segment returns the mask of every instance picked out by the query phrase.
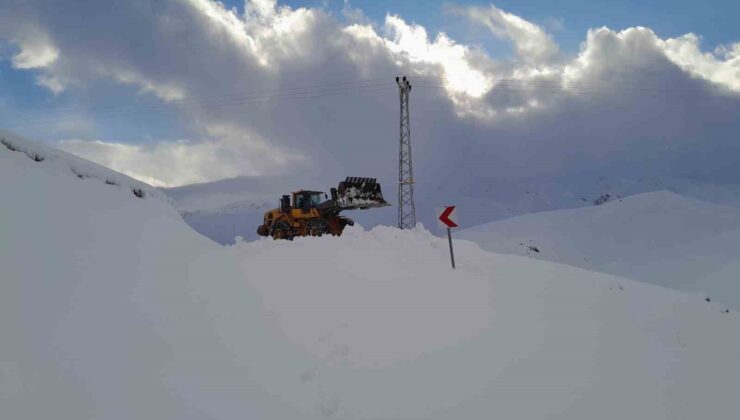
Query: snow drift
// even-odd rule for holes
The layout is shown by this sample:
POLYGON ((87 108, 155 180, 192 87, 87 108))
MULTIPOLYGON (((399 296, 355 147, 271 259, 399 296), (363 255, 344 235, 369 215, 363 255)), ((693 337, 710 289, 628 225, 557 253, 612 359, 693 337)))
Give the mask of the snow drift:
POLYGON ((456 241, 459 270, 450 270, 445 241, 420 228, 403 232, 392 228, 348 229, 342 238, 301 238, 293 242, 262 240, 223 248, 191 231, 164 197, 131 179, 29 141, 11 139, 24 153, 0 147, 1 230, 0 335, 0 418, 212 419, 275 418, 441 419, 520 418, 588 419, 657 418, 731 418, 740 408, 735 386, 740 367, 734 360, 740 349, 740 317, 697 297, 581 269, 518 257, 486 253, 472 242, 456 241), (92 176, 80 178, 70 168, 80 165, 92 176), (48 155, 41 163, 28 158, 27 151, 48 155), (144 190, 143 198, 132 193, 132 184, 144 190), (99 181, 113 176, 117 186, 99 181))
POLYGON ((460 232, 459 237, 475 241, 488 251, 520 255, 567 264, 627 277, 654 284, 707 294, 711 297, 740 309, 740 283, 737 279, 738 270, 731 269, 740 259, 740 251, 736 245, 740 240, 740 208, 701 201, 665 191, 636 195, 597 206, 532 214, 476 226, 460 232))
POLYGON ((264 419, 268 414, 295 419, 296 411, 282 400, 266 379, 258 386, 253 378, 261 376, 260 360, 272 354, 279 358, 281 346, 270 344, 254 293, 249 292, 233 259, 217 245, 188 228, 160 191, 76 157, 3 133, 10 148, 0 146, 0 196, 0 266, 3 270, 0 285, 0 419, 84 418, 117 419, 148 418, 167 419, 244 418, 245 413, 264 419), (45 158, 40 162, 27 157, 35 153, 45 158))

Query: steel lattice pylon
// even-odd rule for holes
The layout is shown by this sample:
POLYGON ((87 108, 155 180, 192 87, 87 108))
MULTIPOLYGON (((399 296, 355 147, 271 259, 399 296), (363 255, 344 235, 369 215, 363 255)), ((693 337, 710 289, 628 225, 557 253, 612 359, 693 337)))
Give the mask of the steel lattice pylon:
POLYGON ((415 216, 414 193, 414 182, 412 164, 411 139, 410 126, 409 103, 409 94, 412 86, 405 76, 401 80, 397 76, 396 81, 399 87, 400 103, 400 137, 399 160, 398 199, 398 227, 401 229, 413 228, 416 224, 415 216))

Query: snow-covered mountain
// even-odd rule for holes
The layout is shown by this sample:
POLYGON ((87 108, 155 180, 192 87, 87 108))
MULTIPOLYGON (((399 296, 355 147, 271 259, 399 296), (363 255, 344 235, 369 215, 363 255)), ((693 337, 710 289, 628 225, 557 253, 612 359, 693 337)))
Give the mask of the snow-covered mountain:
POLYGON ((188 185, 181 187, 161 189, 172 199, 185 221, 194 229, 204 235, 222 244, 233 244, 237 235, 250 240, 257 238, 256 227, 262 223, 263 215, 267 210, 277 207, 280 196, 295 189, 291 179, 278 177, 238 177, 209 183, 188 185))
POLYGON ((612 201, 603 205, 584 208, 537 213, 494 222, 463 230, 458 237, 475 241, 488 251, 527 256, 614 274, 664 286, 702 293, 740 309, 740 282, 737 271, 731 269, 740 258, 740 208, 710 203, 663 191, 636 195, 612 201))
MULTIPOLYGON (((434 233, 443 233, 436 230, 436 210, 443 205, 456 205, 462 225, 467 227, 536 212, 592 206, 640 193, 664 190, 705 201, 740 207, 740 186, 707 184, 690 180, 655 177, 627 178, 584 175, 559 179, 542 178, 520 179, 478 179, 474 185, 451 185, 420 179, 416 186, 416 213, 418 221, 431 228, 434 233)), ((236 235, 251 240, 257 238, 256 228, 261 222, 265 211, 276 206, 280 196, 302 188, 326 191, 340 180, 307 180, 296 177, 239 177, 212 182, 162 190, 173 199, 187 223, 200 233, 222 244, 233 244, 236 235)), ((395 224, 397 215, 395 183, 391 180, 381 180, 385 198, 393 205, 387 208, 348 212, 346 215, 366 227, 395 224)))
POLYGON ((261 240, 222 247, 192 231, 158 191, 124 176, 38 144, 6 134, 8 146, 0 147, 0 274, 0 418, 315 419, 335 418, 454 419, 506 418, 515 419, 732 418, 740 409, 737 391, 740 315, 703 298, 583 269, 515 256, 487 253, 470 241, 455 241, 458 270, 450 270, 446 242, 424 230, 402 231, 387 227, 349 229, 341 238, 300 238, 292 242, 261 240))

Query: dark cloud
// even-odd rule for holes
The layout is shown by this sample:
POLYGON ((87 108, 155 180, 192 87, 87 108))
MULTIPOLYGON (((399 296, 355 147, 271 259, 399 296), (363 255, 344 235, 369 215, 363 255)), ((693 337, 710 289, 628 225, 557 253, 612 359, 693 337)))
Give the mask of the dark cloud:
POLYGON ((458 44, 443 34, 433 35, 395 15, 376 25, 347 22, 320 9, 289 9, 264 0, 248 3, 243 11, 228 10, 211 0, 166 1, 80 2, 34 0, 23 2, 5 20, 23 20, 25 30, 9 25, 0 35, 19 49, 14 59, 38 74, 39 83, 71 95, 82 95, 91 106, 122 85, 134 91, 121 98, 122 106, 142 107, 142 102, 177 110, 189 135, 186 142, 127 146, 102 143, 66 142, 62 146, 115 167, 162 183, 177 184, 243 174, 323 174, 328 180, 346 175, 375 176, 392 183, 397 167, 398 98, 392 77, 404 73, 412 77, 412 137, 417 178, 433 184, 463 185, 476 178, 550 177, 578 174, 653 174, 740 182, 740 173, 733 168, 739 125, 740 47, 729 45, 712 54, 699 49, 696 36, 664 40, 645 28, 632 28, 619 32, 603 28, 590 31, 578 56, 566 58, 542 28, 494 7, 455 10, 514 44, 514 57, 494 57, 479 48, 458 44))

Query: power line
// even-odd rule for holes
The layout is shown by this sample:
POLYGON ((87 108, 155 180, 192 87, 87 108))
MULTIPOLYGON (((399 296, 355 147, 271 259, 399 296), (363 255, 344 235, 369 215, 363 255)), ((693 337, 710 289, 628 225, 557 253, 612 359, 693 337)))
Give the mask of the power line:
MULTIPOLYGON (((279 101, 294 101, 331 96, 337 96, 355 93, 367 93, 391 90, 388 86, 385 78, 372 78, 368 79, 288 87, 278 89, 209 96, 193 96, 175 100, 163 101, 149 101, 132 105, 106 108, 98 108, 91 112, 81 108, 77 109, 71 108, 23 113, 14 116, 12 121, 5 125, 12 127, 49 124, 97 118, 109 118, 182 111, 204 108, 212 109, 270 104, 279 101), (74 112, 82 112, 86 114, 80 116, 70 115, 74 112)), ((677 87, 664 84, 632 84, 619 82, 572 82, 564 83, 559 80, 525 80, 508 78, 490 79, 491 87, 488 96, 503 92, 518 93, 556 94, 584 96, 621 95, 625 92, 668 92, 689 94, 703 92, 707 89, 703 86, 691 87, 677 87)), ((414 86, 428 90, 444 89, 450 86, 446 78, 434 76, 418 76, 419 81, 414 86)), ((702 99, 716 100, 737 99, 731 95, 727 98, 717 97, 703 97, 702 99)))
MULTIPOLYGON (((205 102, 224 99, 225 100, 252 97, 272 96, 283 94, 302 93, 320 88, 364 87, 369 85, 376 86, 386 85, 378 79, 369 79, 327 84, 321 84, 302 86, 286 87, 274 90, 258 91, 225 95, 203 96, 192 96, 180 99, 165 100, 163 104, 162 100, 150 101, 134 105, 119 107, 113 107, 112 110, 124 110, 128 108, 139 108, 149 106, 157 106, 166 105, 170 106, 181 105, 187 105, 194 102, 205 102)), ((38 116, 53 113, 56 111, 38 111, 36 112, 26 113, 27 116, 38 116)), ((74 110, 69 108, 64 110, 74 110)))
POLYGON ((70 116, 69 112, 63 111, 35 117, 17 117, 13 123, 7 124, 11 127, 53 123, 95 118, 102 118, 123 117, 144 114, 191 110, 206 107, 210 109, 239 106, 262 105, 287 100, 295 100, 312 99, 322 97, 344 95, 350 93, 365 93, 394 90, 386 84, 386 86, 375 85, 297 92, 285 94, 265 95, 234 95, 230 97, 193 98, 188 102, 181 102, 177 107, 168 102, 143 106, 139 105, 96 110, 83 116, 70 116))

